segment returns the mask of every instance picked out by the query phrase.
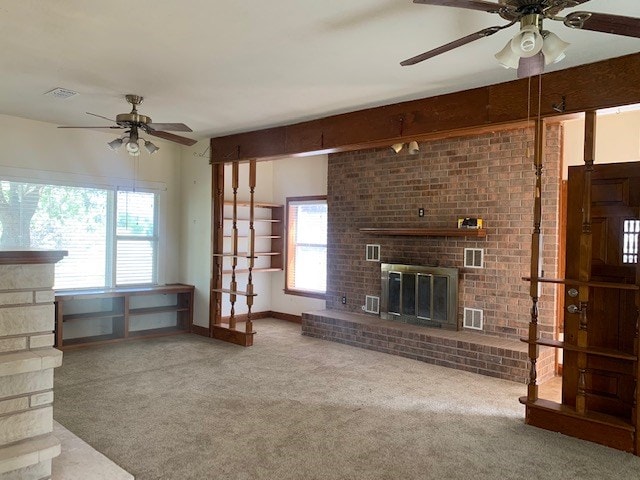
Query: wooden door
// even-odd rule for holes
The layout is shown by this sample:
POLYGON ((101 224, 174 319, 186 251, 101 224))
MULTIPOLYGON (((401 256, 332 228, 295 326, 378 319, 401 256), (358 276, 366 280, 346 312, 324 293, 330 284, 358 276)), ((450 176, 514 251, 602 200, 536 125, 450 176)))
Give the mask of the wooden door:
MULTIPOLYGON (((591 194, 592 254, 591 281, 628 284, 637 284, 638 247, 638 233, 640 229, 640 163, 635 163, 594 165, 591 194)), ((587 328, 588 348, 600 348, 633 354, 636 331, 637 310, 636 306, 635 291, 615 288, 591 287, 587 312, 587 328)), ((588 354, 587 359, 586 384, 586 410, 607 413, 630 420, 633 403, 634 385, 634 363, 630 360, 588 354)), ((566 279, 579 279, 580 236, 582 228, 583 173, 585 166, 569 168, 567 210, 566 279)), ((577 353, 565 350, 563 370, 563 403, 575 405, 578 382, 577 353)), ((566 285, 564 303, 565 343, 576 346, 581 313, 568 313, 568 307, 573 305, 579 306, 577 298, 570 295, 571 286, 566 285)))

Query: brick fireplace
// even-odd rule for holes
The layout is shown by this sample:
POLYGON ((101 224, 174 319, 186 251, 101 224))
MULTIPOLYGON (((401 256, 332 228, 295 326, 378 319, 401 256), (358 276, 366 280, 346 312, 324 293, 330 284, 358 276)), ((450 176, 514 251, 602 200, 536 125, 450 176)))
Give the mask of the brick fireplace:
MULTIPOLYGON (((328 166, 328 274, 327 311, 313 313, 303 320, 303 333, 366 347, 396 353, 437 363, 449 356, 448 364, 473 371, 487 370, 485 362, 473 367, 474 355, 468 356, 459 350, 441 351, 435 356, 418 352, 402 353, 392 339, 403 332, 390 335, 380 332, 380 324, 376 323, 369 338, 379 336, 373 344, 358 337, 373 322, 385 322, 374 315, 362 315, 366 295, 381 297, 380 262, 365 261, 366 244, 380 244, 380 261, 385 263, 455 268, 459 270, 457 321, 458 332, 439 333, 439 329, 411 326, 411 335, 419 328, 417 341, 429 345, 427 338, 439 345, 459 343, 453 334, 463 335, 468 345, 485 346, 487 354, 503 359, 526 358, 519 338, 527 336, 531 304, 527 283, 520 279, 529 275, 534 177, 532 161, 533 127, 512 127, 489 133, 420 142, 419 154, 409 155, 404 148, 399 155, 387 148, 330 154, 328 166), (482 217, 486 231, 486 238, 379 236, 361 232, 359 228, 456 228, 457 218, 482 217), (483 249, 483 268, 463 267, 465 248, 483 249), (482 329, 467 330, 463 327, 464 308, 482 312, 482 329), (424 209, 424 217, 418 215, 419 209, 424 209), (356 323, 343 324, 352 318, 356 323), (496 345, 506 348, 502 353, 496 345)), ((543 175, 543 270, 546 277, 556 277, 558 241, 557 224, 562 126, 553 124, 546 127, 546 150, 543 175)), ((555 286, 544 285, 538 314, 542 336, 552 337, 554 332, 555 286)), ((544 349, 538 364, 538 379, 553 375, 554 350, 544 349)), ((505 378, 524 380, 527 367, 519 364, 517 374, 492 373, 505 378)), ((505 365, 496 358, 495 365, 505 365)))

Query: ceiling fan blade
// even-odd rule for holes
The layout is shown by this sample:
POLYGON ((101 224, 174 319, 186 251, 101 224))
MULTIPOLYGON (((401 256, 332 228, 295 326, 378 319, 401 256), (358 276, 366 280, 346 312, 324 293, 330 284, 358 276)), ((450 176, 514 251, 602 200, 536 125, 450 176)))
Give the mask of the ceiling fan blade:
POLYGON ((174 131, 188 132, 192 132, 192 129, 186 125, 182 123, 156 123, 154 122, 146 125, 155 130, 174 131))
POLYGON ((125 127, 115 126, 59 126, 56 128, 69 129, 121 129, 125 127))
POLYGON ((640 38, 640 18, 631 17, 608 14, 588 12, 571 12, 564 18, 564 24, 571 28, 581 29, 631 37, 640 38))
POLYGON ((512 10, 512 8, 508 6, 482 0, 414 0, 414 3, 419 4, 454 7, 468 9, 478 10, 493 13, 497 13, 502 9, 512 10))
POLYGON ((490 27, 479 31, 434 49, 408 59, 401 62, 400 65, 405 66, 413 65, 461 46, 465 45, 474 41, 494 34, 500 30, 508 27, 514 24, 514 22, 503 26, 490 27))
POLYGON ((171 141, 187 146, 193 145, 198 142, 196 140, 166 132, 164 131, 158 131, 150 128, 146 130, 148 134, 171 141))
POLYGON ((87 114, 110 121, 114 123, 116 123, 116 121, 107 117, 100 115, 89 112, 86 112, 86 114, 87 114))

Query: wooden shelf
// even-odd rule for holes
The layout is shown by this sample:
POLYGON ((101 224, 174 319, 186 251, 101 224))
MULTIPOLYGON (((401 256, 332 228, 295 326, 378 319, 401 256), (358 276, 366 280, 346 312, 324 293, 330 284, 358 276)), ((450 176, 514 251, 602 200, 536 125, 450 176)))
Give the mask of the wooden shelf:
MULTIPOLYGON (((577 280, 567 279, 545 278, 538 278, 538 283, 543 283, 560 284, 576 286, 587 286, 601 288, 605 288, 625 290, 632 290, 636 291, 640 289, 639 285, 608 282, 595 282, 591 281, 587 282, 577 280)), ((529 282, 531 281, 531 277, 522 277, 522 280, 529 282)))
MULTIPOLYGON (((111 343, 127 340, 189 332, 193 321, 193 305, 194 289, 193 285, 174 284, 162 286, 136 287, 122 287, 107 289, 65 290, 56 292, 55 303, 56 318, 55 341, 55 347, 64 349, 111 343), (112 333, 72 338, 64 338, 64 323, 71 321, 88 321, 101 318, 112 319, 112 333), (134 316, 158 314, 161 313, 175 313, 176 321, 174 326, 130 331, 130 318, 134 316), (70 303, 94 299, 110 299, 109 310, 67 314, 64 313, 70 303), (135 308, 129 308, 132 297, 145 296, 150 295, 176 295, 175 304, 135 308)), ((164 303, 159 301, 155 303, 164 303)))
MULTIPOLYGON (((278 239, 283 238, 279 235, 257 235, 256 234, 255 239, 278 239)), ((239 239, 247 239, 250 238, 246 235, 236 237, 239 239)), ((224 235, 223 239, 224 238, 233 238, 232 235, 224 235)))
POLYGON ((188 330, 179 327, 173 326, 165 327, 152 329, 138 330, 129 332, 128 338, 132 339, 137 338, 148 338, 171 335, 186 333, 188 333, 188 330))
POLYGON ((190 307, 184 307, 177 305, 171 305, 169 306, 164 306, 150 307, 130 309, 129 314, 130 316, 139 315, 145 315, 152 314, 169 312, 173 312, 188 311, 190 307))
MULTIPOLYGON (((254 218, 254 219, 254 223, 260 222, 273 223, 279 223, 282 221, 278 219, 254 218)), ((245 223, 250 221, 247 219, 237 219, 237 222, 241 222, 245 223)), ((234 219, 226 217, 225 216, 224 220, 231 221, 234 219)))
POLYGON ((112 343, 116 341, 120 340, 120 337, 114 334, 105 334, 103 335, 98 335, 94 336, 73 338, 64 340, 63 348, 85 346, 91 344, 95 345, 100 344, 112 343))
POLYGON ((123 317, 125 313, 114 311, 102 311, 100 312, 90 312, 84 313, 68 314, 64 315, 63 321, 86 320, 108 318, 123 317))
POLYGON ((256 258, 262 256, 270 256, 281 255, 281 252, 255 252, 253 257, 249 256, 248 252, 239 252, 236 256, 232 253, 219 253, 213 254, 213 256, 220 257, 226 257, 247 258, 256 258))
POLYGON ((520 403, 524 405, 553 412, 565 416, 581 419, 585 419, 597 423, 620 429, 626 430, 630 432, 634 432, 635 428, 630 422, 618 417, 597 412, 591 412, 587 411, 584 415, 577 413, 575 409, 568 405, 555 402, 543 399, 539 399, 534 402, 529 402, 525 396, 519 398, 520 403))
POLYGON ((212 289, 211 291, 213 292, 230 294, 248 297, 249 296, 256 296, 258 295, 254 293, 252 294, 248 294, 247 292, 238 290, 234 291, 229 289, 220 288, 222 289, 212 289))
POLYGON ((443 228, 375 228, 360 228, 359 231, 366 234, 386 236, 406 236, 429 237, 459 237, 482 238, 486 237, 486 229, 461 229, 453 228, 449 229, 443 228))
MULTIPOLYGON (((254 202, 254 208, 280 208, 284 205, 274 203, 264 202, 254 202)), ((235 203, 240 207, 249 207, 251 202, 247 201, 243 201, 239 200, 235 203)), ((223 203, 227 206, 233 206, 233 201, 226 201, 223 203)))
MULTIPOLYGON (((273 272, 282 271, 282 269, 280 268, 274 268, 267 267, 263 268, 255 268, 251 269, 252 273, 267 272, 273 272)), ((250 269, 236 269, 235 272, 237 274, 241 274, 248 273, 250 269)), ((222 273, 225 274, 231 274, 233 270, 223 270, 222 273)))
MULTIPOLYGON (((558 340, 546 339, 539 339, 532 344, 562 349, 569 351, 580 353, 584 353, 599 356, 629 361, 637 361, 637 356, 632 354, 626 353, 619 350, 603 348, 601 347, 592 347, 584 348, 569 344, 558 340)), ((527 338, 521 338, 520 340, 525 343, 531 344, 527 338)))

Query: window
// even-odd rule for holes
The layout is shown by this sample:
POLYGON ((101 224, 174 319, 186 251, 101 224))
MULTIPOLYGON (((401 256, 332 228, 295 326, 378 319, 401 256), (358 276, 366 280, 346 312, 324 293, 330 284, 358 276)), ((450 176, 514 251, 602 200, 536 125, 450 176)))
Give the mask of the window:
POLYGON ((623 236, 623 264, 633 264, 638 263, 638 236, 640 232, 640 220, 624 220, 623 229, 624 227, 623 236))
POLYGON ((42 248, 68 251, 68 256, 58 263, 55 270, 55 288, 77 288, 108 287, 127 284, 151 284, 156 282, 157 220, 157 199, 155 193, 119 191, 112 189, 40 184, 0 180, 0 246, 4 248, 42 248))
POLYGON ((320 298, 324 298, 326 292, 327 248, 327 205, 325 196, 315 196, 313 197, 296 197, 287 199, 287 252, 285 293, 320 298))

